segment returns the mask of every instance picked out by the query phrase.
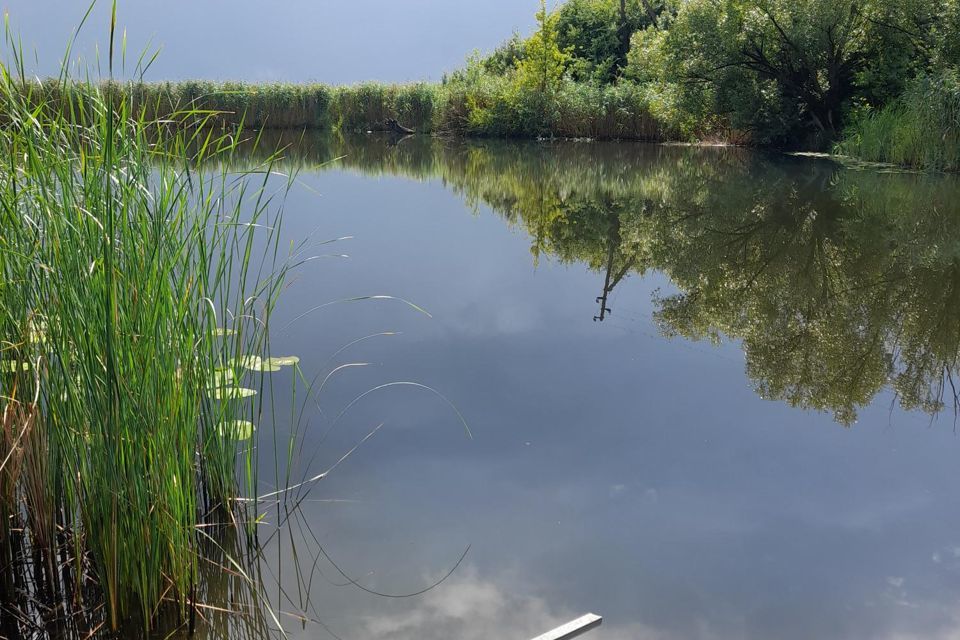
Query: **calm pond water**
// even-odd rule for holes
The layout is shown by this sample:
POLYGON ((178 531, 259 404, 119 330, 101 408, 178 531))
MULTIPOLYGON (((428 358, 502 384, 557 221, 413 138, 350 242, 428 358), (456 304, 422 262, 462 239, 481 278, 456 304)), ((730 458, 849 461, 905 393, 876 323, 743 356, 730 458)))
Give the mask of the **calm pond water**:
MULTIPOLYGON (((284 294, 272 350, 298 354, 311 377, 351 362, 326 382, 316 407, 303 416, 303 456, 294 479, 326 470, 380 423, 383 427, 311 491, 286 528, 267 543, 264 578, 276 608, 311 618, 304 626, 284 615, 291 638, 526 639, 590 610, 606 618, 595 640, 699 638, 949 638, 960 632, 960 451, 954 400, 960 335, 960 186, 956 178, 843 168, 828 160, 764 155, 741 150, 588 143, 460 143, 422 138, 392 141, 370 136, 361 139, 305 140, 288 150, 286 164, 303 167, 287 202, 283 233, 292 240, 352 237, 313 251, 350 256, 308 262, 284 294), (416 381, 440 391, 465 416, 472 438, 445 401, 417 386, 392 386, 371 393, 337 417, 363 391, 394 381, 416 381), (379 299, 314 308, 326 302, 367 295, 397 295, 427 310, 428 316, 397 300, 379 299), (404 598, 382 597, 418 592, 444 576, 468 552, 449 579, 425 594, 404 598)), ((268 509, 263 532, 286 517, 268 509)))

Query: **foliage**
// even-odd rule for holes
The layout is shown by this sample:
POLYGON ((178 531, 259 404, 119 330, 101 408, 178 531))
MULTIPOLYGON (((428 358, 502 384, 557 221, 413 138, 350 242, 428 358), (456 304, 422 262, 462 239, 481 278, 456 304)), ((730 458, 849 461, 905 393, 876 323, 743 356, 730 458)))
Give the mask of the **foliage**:
POLYGON ((519 112, 519 118, 529 123, 540 123, 538 134, 550 133, 552 123, 556 118, 555 108, 556 104, 555 97, 562 83, 569 54, 561 50, 558 43, 557 25, 558 15, 548 12, 545 0, 541 0, 541 7, 537 15, 539 29, 525 43, 525 55, 517 64, 517 71, 515 79, 515 92, 518 98, 514 103, 519 112))
POLYGON ((632 139, 660 141, 672 138, 678 134, 673 124, 657 117, 652 110, 666 103, 662 95, 651 88, 632 83, 602 84, 575 81, 567 72, 568 65, 577 63, 570 53, 561 46, 562 38, 560 27, 563 12, 548 13, 544 2, 537 16, 541 27, 523 46, 524 56, 517 61, 515 70, 505 74, 490 73, 491 59, 473 55, 465 68, 452 76, 443 86, 443 104, 437 111, 435 130, 485 137, 551 137, 632 139))
MULTIPOLYGON (((129 96, 133 112, 143 109, 145 119, 160 119, 187 109, 216 111, 216 121, 223 126, 231 128, 241 126, 253 129, 274 128, 323 128, 330 125, 333 92, 328 86, 317 84, 261 84, 253 85, 235 82, 186 81, 177 83, 166 82, 158 83, 134 82, 122 88, 129 96)), ((46 85, 56 91, 57 83, 46 85)))
POLYGON ((570 70, 574 80, 601 85, 613 83, 626 63, 626 54, 621 40, 624 29, 629 35, 650 25, 650 18, 639 0, 633 0, 625 3, 627 23, 621 23, 620 0, 568 0, 557 9, 557 29, 560 48, 571 53, 570 70))
POLYGON ((938 68, 946 68, 960 64, 960 2, 956 0, 946 0, 938 20, 931 25, 931 35, 934 45, 932 63, 938 68))
POLYGON ((885 162, 928 169, 960 171, 960 78, 955 70, 947 70, 933 75, 925 75, 913 80, 904 94, 880 110, 862 112, 846 131, 844 139, 837 145, 838 152, 870 161, 885 162))
POLYGON ((513 71, 525 56, 526 43, 516 32, 511 37, 495 49, 494 52, 480 61, 485 71, 490 74, 501 75, 507 74, 513 71))
POLYGON ((662 103, 662 96, 645 87, 630 83, 602 87, 563 79, 557 84, 549 101, 545 100, 538 87, 523 86, 513 79, 486 74, 480 64, 470 64, 463 75, 444 86, 444 103, 438 110, 434 130, 478 137, 551 137, 642 140, 659 141, 674 139, 677 134, 671 124, 655 117, 653 109, 662 103))
POLYGON ((735 128, 750 130, 756 143, 783 146, 819 147, 835 138, 853 107, 861 101, 882 101, 897 93, 903 79, 925 65, 929 26, 938 19, 944 0, 895 3, 890 0, 690 0, 682 4, 664 42, 669 80, 680 86, 683 107, 707 125, 720 118, 735 128))
POLYGON ((633 34, 624 72, 624 84, 632 84, 643 88, 649 97, 650 111, 671 131, 674 139, 695 139, 717 131, 719 126, 707 124, 703 118, 695 118, 690 110, 680 108, 682 93, 680 84, 670 81, 671 74, 666 43, 668 33, 667 29, 648 27, 633 34))
MULTIPOLYGON (((151 101, 113 85, 31 84, 19 68, 0 67, 0 154, 7 169, 0 176, 0 394, 0 603, 4 625, 34 606, 23 577, 35 569, 43 603, 82 609, 114 630, 129 622, 148 628, 169 608, 182 620, 201 586, 204 557, 201 525, 206 518, 246 521, 234 499, 256 488, 256 447, 224 436, 223 424, 259 422, 262 379, 230 365, 239 356, 267 351, 267 327, 288 267, 275 261, 280 185, 269 184, 273 157, 252 170, 231 174, 217 162, 235 151, 236 137, 211 131, 208 113, 194 108, 168 112, 163 122, 153 120, 151 101), (36 558, 35 568, 18 557, 36 558)), ((201 89, 182 85, 185 96, 201 89)), ((53 610, 42 604, 44 620, 53 610)))
POLYGON ((428 132, 432 130, 435 110, 438 102, 439 86, 423 83, 418 83, 407 85, 395 85, 376 83, 366 83, 350 87, 340 87, 333 90, 330 108, 330 119, 339 128, 349 131, 381 130, 387 119, 394 119, 418 131, 428 132))
MULTIPOLYGON (((183 109, 211 111, 211 120, 226 128, 337 129, 345 131, 383 131, 391 118, 416 131, 490 137, 581 137, 662 141, 718 141, 793 149, 828 149, 851 123, 855 123, 842 149, 872 159, 885 158, 918 166, 949 166, 949 162, 922 159, 923 154, 948 157, 951 138, 949 107, 949 75, 960 58, 960 1, 946 0, 567 0, 551 13, 541 1, 537 31, 525 39, 515 34, 489 56, 473 55, 464 66, 437 84, 396 85, 369 83, 345 87, 194 82, 122 85, 115 89, 128 95, 132 109, 149 118, 164 118, 183 109), (929 94, 943 109, 931 115, 940 128, 924 131, 926 139, 910 134, 929 113, 919 107, 929 94), (869 142, 889 138, 896 129, 901 142, 869 142), (892 151, 913 145, 914 151, 892 151)), ((54 101, 61 86, 54 82, 32 87, 33 95, 54 101)))

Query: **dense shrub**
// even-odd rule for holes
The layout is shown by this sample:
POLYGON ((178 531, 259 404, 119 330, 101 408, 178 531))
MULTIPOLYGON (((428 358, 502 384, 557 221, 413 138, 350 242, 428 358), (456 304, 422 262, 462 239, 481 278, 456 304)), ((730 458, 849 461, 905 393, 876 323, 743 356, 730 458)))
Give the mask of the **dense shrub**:
POLYGON ((643 87, 630 83, 599 87, 569 82, 558 96, 558 107, 559 113, 555 128, 556 134, 563 137, 609 139, 630 139, 652 141, 676 139, 677 131, 667 122, 655 116, 653 96, 643 87))

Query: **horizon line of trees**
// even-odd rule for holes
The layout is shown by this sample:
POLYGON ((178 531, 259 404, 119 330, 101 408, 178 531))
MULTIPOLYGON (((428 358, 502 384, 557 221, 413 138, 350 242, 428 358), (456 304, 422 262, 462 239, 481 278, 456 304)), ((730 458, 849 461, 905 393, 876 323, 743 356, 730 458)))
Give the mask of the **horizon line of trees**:
MULTIPOLYGON (((653 114, 688 138, 702 138, 716 131, 738 132, 755 145, 791 148, 826 149, 839 140, 847 127, 895 102, 918 83, 946 85, 952 91, 960 59, 960 3, 956 0, 566 0, 552 10, 541 0, 537 32, 525 39, 516 34, 487 56, 476 55, 447 82, 476 84, 498 78, 512 78, 518 89, 534 87, 548 100, 568 83, 604 88, 629 84, 642 87, 653 114)), ((539 119, 551 114, 532 109, 539 119)))

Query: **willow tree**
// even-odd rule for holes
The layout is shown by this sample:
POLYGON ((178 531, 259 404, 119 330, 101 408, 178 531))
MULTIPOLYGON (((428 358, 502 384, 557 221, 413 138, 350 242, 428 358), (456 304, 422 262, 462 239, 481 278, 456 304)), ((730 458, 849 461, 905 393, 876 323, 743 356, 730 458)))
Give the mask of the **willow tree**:
POLYGON ((948 0, 689 0, 682 4, 665 40, 673 79, 683 86, 687 108, 725 118, 731 126, 749 130, 759 144, 816 146, 834 140, 850 110, 865 101, 888 99, 928 58, 928 35, 949 4, 948 0))

